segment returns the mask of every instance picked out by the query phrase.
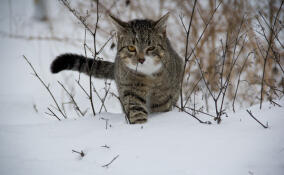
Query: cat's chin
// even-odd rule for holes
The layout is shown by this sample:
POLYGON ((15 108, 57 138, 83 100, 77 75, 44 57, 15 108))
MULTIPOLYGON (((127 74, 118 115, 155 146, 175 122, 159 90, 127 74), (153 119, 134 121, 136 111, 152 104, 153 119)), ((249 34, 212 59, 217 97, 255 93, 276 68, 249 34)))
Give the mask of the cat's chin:
POLYGON ((127 63, 126 66, 130 69, 146 75, 151 75, 159 71, 162 67, 162 63, 154 63, 156 62, 152 59, 154 58, 148 57, 146 55, 145 60, 143 64, 139 63, 135 65, 131 63, 127 63))

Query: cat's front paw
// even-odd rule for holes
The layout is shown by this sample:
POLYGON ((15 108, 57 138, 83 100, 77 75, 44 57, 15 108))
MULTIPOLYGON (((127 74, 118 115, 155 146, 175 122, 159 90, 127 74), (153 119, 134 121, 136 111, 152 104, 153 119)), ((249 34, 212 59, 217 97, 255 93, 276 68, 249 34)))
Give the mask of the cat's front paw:
POLYGON ((133 114, 129 116, 129 120, 130 124, 142 124, 147 122, 147 115, 142 113, 135 113, 137 114, 133 114))

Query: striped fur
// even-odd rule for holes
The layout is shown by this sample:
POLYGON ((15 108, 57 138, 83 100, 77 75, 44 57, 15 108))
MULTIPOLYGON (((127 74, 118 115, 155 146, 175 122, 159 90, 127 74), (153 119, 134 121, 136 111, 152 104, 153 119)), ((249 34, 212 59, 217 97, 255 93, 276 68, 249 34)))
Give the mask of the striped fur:
POLYGON ((88 75, 92 74, 91 75, 97 78, 101 78, 114 79, 114 63, 113 63, 106 61, 96 60, 84 57, 84 56, 73 54, 63 54, 59 56, 52 62, 51 67, 51 72, 53 73, 57 73, 64 70, 73 70, 77 71, 82 72, 88 75))
POLYGON ((66 54, 57 57, 51 66, 51 72, 56 73, 65 70, 74 70, 83 72, 89 75, 91 73, 94 77, 114 79, 116 83, 120 98, 124 111, 128 118, 131 124, 146 122, 149 114, 155 112, 163 112, 170 111, 178 100, 179 96, 180 85, 182 77, 183 61, 173 49, 166 35, 166 24, 168 14, 156 21, 148 20, 135 20, 128 22, 124 22, 112 16, 113 21, 117 28, 117 55, 114 63, 103 61, 95 61, 78 55, 66 54), (90 69, 93 63, 92 72, 90 69))

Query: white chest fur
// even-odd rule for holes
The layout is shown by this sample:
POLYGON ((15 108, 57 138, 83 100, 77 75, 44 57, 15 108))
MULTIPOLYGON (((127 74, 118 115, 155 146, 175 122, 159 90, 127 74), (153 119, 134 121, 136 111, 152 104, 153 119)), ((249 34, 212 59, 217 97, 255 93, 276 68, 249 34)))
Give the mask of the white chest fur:
POLYGON ((154 59, 152 57, 146 56, 145 55, 145 60, 143 64, 139 63, 136 65, 134 65, 130 63, 127 64, 127 67, 140 73, 146 74, 147 75, 151 75, 156 72, 159 71, 162 66, 162 64, 160 63, 155 63, 154 59))

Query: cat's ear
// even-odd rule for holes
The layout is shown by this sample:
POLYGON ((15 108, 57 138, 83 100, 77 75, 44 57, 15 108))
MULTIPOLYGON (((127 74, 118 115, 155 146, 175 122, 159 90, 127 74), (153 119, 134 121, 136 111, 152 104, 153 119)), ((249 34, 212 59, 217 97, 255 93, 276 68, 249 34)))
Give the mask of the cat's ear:
POLYGON ((155 22, 155 29, 159 31, 160 32, 165 36, 166 34, 167 20, 170 14, 169 12, 163 16, 158 20, 155 22))
POLYGON ((112 22, 116 27, 118 31, 122 31, 126 30, 127 26, 128 28, 128 23, 125 22, 117 18, 110 14, 109 15, 109 16, 112 22))

